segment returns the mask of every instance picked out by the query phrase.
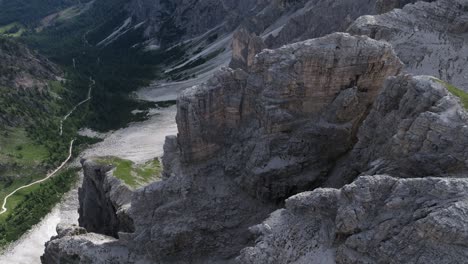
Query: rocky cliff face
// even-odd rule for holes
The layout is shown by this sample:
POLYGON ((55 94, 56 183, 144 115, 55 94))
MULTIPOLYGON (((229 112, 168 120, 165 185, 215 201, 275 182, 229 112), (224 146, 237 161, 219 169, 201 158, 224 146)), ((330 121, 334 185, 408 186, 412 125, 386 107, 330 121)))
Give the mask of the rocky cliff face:
POLYGON ((396 75, 401 67, 390 46, 383 43, 370 41, 366 38, 354 37, 344 34, 333 34, 328 36, 291 45, 272 51, 266 50, 258 55, 248 74, 240 70, 235 71, 227 70, 222 71, 205 85, 184 91, 179 98, 177 119, 179 131, 179 143, 182 161, 189 165, 221 156, 225 172, 229 174, 254 196, 264 196, 269 199, 280 199, 295 191, 303 189, 331 167, 330 160, 334 160, 348 150, 353 144, 357 129, 387 76, 396 75), (340 143, 333 146, 329 140, 340 143), (291 174, 299 174, 295 180, 291 174))
POLYGON ((333 177, 329 179, 331 186, 339 186, 359 175, 387 174, 402 178, 431 176, 448 177, 464 177, 467 172, 467 152, 464 147, 468 142, 468 132, 467 128, 468 116, 463 106, 459 103, 459 99, 446 90, 446 84, 433 77, 427 76, 412 77, 408 76, 402 76, 388 81, 369 115, 358 133, 359 140, 349 155, 340 161, 339 165, 335 169, 333 177))
POLYGON ((97 163, 91 160, 83 160, 82 163, 84 170, 84 177, 82 186, 79 190, 79 198, 80 202, 79 213, 80 216, 79 221, 80 226, 85 228, 89 232, 98 233, 118 238, 118 232, 134 232, 133 221, 128 215, 127 211, 130 204, 132 192, 127 186, 118 179, 112 176, 111 166, 97 163))
POLYGON ((348 31, 353 34, 366 35, 379 40, 384 40, 392 44, 399 56, 406 65, 406 70, 414 74, 425 74, 432 75, 451 83, 463 89, 468 90, 468 73, 465 66, 467 63, 468 45, 466 40, 468 35, 468 2, 464 0, 449 1, 445 0, 428 2, 420 2, 408 5, 401 9, 397 9, 385 14, 374 16, 363 16, 356 20, 348 31))
MULTIPOLYGON (((418 73, 418 69, 436 69, 429 60, 414 61, 419 48, 409 37, 398 43, 392 32, 409 32, 410 25, 419 25, 419 20, 434 24, 434 28, 413 31, 416 37, 421 30, 427 37, 442 33, 445 16, 463 22, 464 2, 459 0, 450 8, 448 0, 441 0, 431 3, 417 3, 383 15, 360 17, 349 30, 356 35, 365 34, 373 38, 389 40, 406 63, 402 64, 391 44, 364 36, 336 33, 272 49, 263 48, 279 46, 289 39, 296 40, 326 34, 330 30, 343 30, 363 13, 373 14, 394 7, 401 7, 410 1, 364 1, 360 4, 337 1, 275 1, 256 3, 266 7, 250 19, 234 36, 232 68, 222 68, 206 83, 183 91, 179 96, 177 120, 179 135, 166 138, 163 180, 133 192, 128 214, 134 221, 134 233, 120 232, 118 240, 102 235, 69 230, 48 243, 43 259, 45 263, 173 263, 463 263, 467 261, 466 206, 468 181, 464 179, 468 168, 466 151, 468 115, 459 98, 448 91, 449 85, 436 77, 400 74, 401 70, 418 73), (385 19, 396 25, 388 34, 379 23, 385 19), (337 18, 327 16, 326 4, 335 7, 337 18), (308 31, 307 24, 324 26, 308 31), (447 7, 447 15, 436 7, 447 7), (319 187, 335 187, 339 189, 323 189, 319 187)), ((455 26, 456 30, 447 32, 449 36, 464 36, 463 26, 455 26)), ((463 70, 454 70, 452 80, 459 80, 463 70)), ((434 49, 441 61, 447 59, 434 49)), ((102 185, 93 182, 89 188, 102 185)), ((99 186, 99 192, 110 193, 99 186)))
POLYGON ((208 32, 212 34, 218 33, 220 34, 232 32, 245 17, 249 14, 260 10, 266 1, 238 0, 196 0, 183 1, 179 0, 175 1, 159 0, 155 1, 141 0, 133 0, 126 6, 133 25, 143 23, 144 33, 147 38, 153 39, 153 43, 164 46, 178 41, 202 35, 208 32))
POLYGON ((239 263, 247 264, 284 263, 351 264, 366 263, 464 263, 468 258, 466 245, 468 237, 464 227, 467 223, 466 213, 468 195, 467 191, 468 183, 467 179, 444 179, 438 178, 416 179, 397 179, 387 176, 376 176, 359 177, 355 182, 340 189, 318 189, 312 192, 301 193, 288 199, 285 208, 275 212, 262 224, 252 227, 252 231, 260 236, 255 247, 245 248, 237 259, 239 263))
MULTIPOLYGON (((336 159, 348 151, 356 139, 356 132, 386 77, 397 74, 402 66, 389 45, 363 37, 355 37, 339 33, 287 46, 276 50, 267 50, 258 55, 249 72, 241 70, 224 69, 206 84, 183 92, 179 98, 177 119, 180 135, 167 141, 165 162, 171 161, 171 165, 166 167, 165 175, 173 175, 163 182, 154 184, 136 192, 129 212, 135 223, 135 233, 129 236, 127 244, 135 258, 144 258, 161 263, 183 262, 190 258, 195 263, 224 262, 235 257, 250 240, 248 227, 260 221, 290 195, 319 184, 336 159)), ((57 241, 53 245, 64 243, 57 241)))

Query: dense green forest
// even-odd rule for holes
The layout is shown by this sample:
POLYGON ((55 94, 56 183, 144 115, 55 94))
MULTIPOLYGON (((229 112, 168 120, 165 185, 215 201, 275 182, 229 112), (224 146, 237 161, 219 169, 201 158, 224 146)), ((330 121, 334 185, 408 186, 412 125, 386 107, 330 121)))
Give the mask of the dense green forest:
POLYGON ((129 93, 142 86, 148 85, 150 81, 160 77, 161 68, 165 63, 179 59, 185 54, 182 48, 178 46, 166 51, 144 51, 137 44, 143 41, 141 28, 130 31, 116 41, 108 45, 97 45, 103 38, 111 33, 124 19, 125 14, 121 11, 127 0, 102 0, 94 3, 92 9, 74 19, 39 32, 30 31, 21 37, 22 41, 65 68, 67 72, 72 72, 75 78, 72 83, 75 87, 70 88, 75 92, 85 94, 87 90, 87 82, 90 76, 96 81, 96 88, 93 92, 93 99, 90 104, 90 114, 87 124, 91 128, 102 131, 121 127, 132 121, 141 120, 146 116, 144 112, 138 116, 131 114, 132 110, 139 109, 144 110, 154 105, 129 98, 129 93), (108 14, 115 14, 113 17, 108 14))

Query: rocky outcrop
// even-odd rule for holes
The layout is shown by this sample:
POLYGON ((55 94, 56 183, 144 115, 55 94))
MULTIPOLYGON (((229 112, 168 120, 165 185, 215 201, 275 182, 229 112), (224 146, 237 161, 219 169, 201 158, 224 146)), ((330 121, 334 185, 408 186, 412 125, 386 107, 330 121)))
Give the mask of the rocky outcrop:
POLYGON ((232 59, 229 66, 234 69, 240 68, 246 71, 253 65, 255 56, 267 47, 266 46, 262 38, 253 33, 249 33, 245 28, 241 28, 233 34, 232 49, 232 59))
POLYGON ((414 3, 419 1, 432 2, 437 0, 377 0, 376 3, 376 9, 377 13, 381 14, 382 13, 386 13, 398 8, 399 9, 403 8, 406 4, 414 3))
POLYGON ((129 256, 128 248, 117 240, 115 238, 97 234, 87 233, 85 229, 77 226, 70 226, 68 227, 58 226, 57 231, 58 235, 52 238, 52 240, 46 243, 45 253, 41 258, 41 263, 70 263, 93 264, 116 263, 132 263, 129 256), (101 245, 105 244, 105 250, 101 245))
POLYGON ((350 34, 367 35, 375 39, 384 40, 392 44, 400 59, 405 63, 407 71, 414 74, 432 75, 455 85, 468 92, 468 72, 465 66, 468 62, 468 45, 466 39, 468 35, 468 2, 464 0, 439 0, 431 2, 418 2, 414 4, 407 5, 402 9, 396 9, 388 13, 376 16, 363 16, 356 20, 349 29, 350 34))
POLYGON ((252 232, 259 235, 256 246, 244 249, 238 259, 238 263, 248 264, 285 263, 331 264, 384 263, 465 263, 468 259, 467 249, 468 235, 465 227, 468 223, 466 215, 468 208, 468 179, 445 179, 437 178, 415 179, 397 179, 387 176, 365 176, 340 189, 321 189, 296 195, 286 200, 286 208, 274 212, 264 223, 251 228, 252 232))
POLYGON ((232 258, 249 242, 251 237, 247 231, 249 226, 263 218, 285 198, 318 183, 322 173, 331 167, 333 158, 340 156, 351 148, 359 124, 386 77, 398 73, 401 65, 388 44, 345 34, 334 34, 323 38, 290 45, 277 50, 267 50, 259 54, 249 71, 225 69, 218 73, 206 84, 185 91, 179 96, 177 121, 179 130, 178 139, 170 138, 165 147, 167 159, 171 164, 165 167, 165 175, 174 175, 165 181, 140 190, 135 193, 130 212, 135 222, 134 251, 147 256, 158 263, 170 263, 190 259, 195 263, 222 262, 232 258), (341 143, 333 147, 332 141, 341 143), (146 201, 155 201, 150 206, 146 201))
POLYGON ((267 29, 266 41, 267 45, 272 48, 279 47, 284 44, 323 36, 335 32, 344 32, 353 21, 360 16, 370 14, 375 14, 375 0, 357 0, 353 1, 331 0, 322 1, 320 0, 314 0, 310 1, 306 1, 302 7, 291 12, 285 13, 282 15, 288 19, 284 24, 280 24, 277 28, 273 25, 276 29, 271 32, 267 29))
POLYGON ((294 196, 286 201, 286 208, 275 212, 262 224, 254 227, 250 230, 259 237, 254 247, 244 249, 238 259, 239 263, 461 263, 467 262, 465 226, 468 220, 465 215, 468 195, 466 179, 455 179, 466 177, 468 165, 465 147, 468 143, 467 131, 468 115, 458 99, 447 90, 447 84, 431 76, 406 76, 389 78, 358 133, 359 140, 351 152, 340 161, 325 185, 340 186, 353 180, 358 175, 378 175, 382 173, 404 178, 418 178, 404 180, 386 176, 364 176, 340 189, 319 189, 294 196), (446 177, 442 178, 423 178, 428 176, 446 177))
POLYGON ((398 177, 424 177, 429 175, 444 177, 465 177, 468 171, 468 166, 466 162, 468 155, 466 148, 468 144, 468 114, 460 103, 458 98, 448 91, 445 83, 433 77, 427 76, 401 76, 390 79, 376 101, 372 110, 361 127, 358 134, 359 141, 347 157, 341 160, 329 180, 330 186, 340 186, 352 180, 358 175, 387 174, 398 177))
MULTIPOLYGON (((157 263, 185 263, 189 258, 192 263, 225 263, 231 261, 252 240, 247 228, 261 221, 291 195, 320 184, 327 171, 333 167, 335 160, 351 149, 356 139, 357 130, 387 77, 397 74, 402 66, 389 45, 366 37, 354 37, 347 34, 338 33, 321 38, 294 44, 275 50, 265 50, 256 57, 248 72, 241 70, 224 69, 218 73, 206 84, 185 91, 179 96, 177 121, 179 130, 178 138, 169 137, 165 146, 165 180, 138 190, 134 193, 129 213, 134 222, 135 232, 120 239, 128 247, 132 261, 145 258, 157 263)), ((67 247, 66 236, 48 247, 54 252, 67 247)), ((105 188, 93 186, 107 186, 90 179, 90 185, 86 189, 101 188, 100 192, 106 194, 105 188)), ((108 204, 108 197, 98 198, 97 204, 108 204)), ((87 174, 95 175, 96 169, 88 165, 87 174)), ((95 193, 90 200, 95 204, 99 194, 95 193)), ((72 238, 83 242, 84 237, 72 238)), ((100 248, 108 247, 104 242, 100 248)), ((107 261, 104 256, 100 261, 107 261)))
POLYGON ((127 211, 130 206, 132 191, 123 183, 118 179, 112 176, 112 166, 89 160, 82 160, 84 172, 83 186, 79 189, 79 199, 80 203, 79 212, 79 222, 80 226, 85 228, 89 232, 93 232, 119 238, 119 232, 134 232, 133 221, 127 211))
POLYGON ((290 45, 273 51, 267 50, 259 54, 249 74, 241 70, 234 71, 229 69, 222 71, 205 85, 184 91, 179 98, 177 119, 179 131, 178 139, 182 160, 187 165, 220 158, 226 174, 233 178, 252 195, 270 200, 280 200, 295 192, 308 188, 334 165, 333 161, 348 151, 354 143, 357 130, 387 76, 396 75, 401 67, 390 46, 381 42, 374 42, 369 39, 337 33, 321 38, 290 45))

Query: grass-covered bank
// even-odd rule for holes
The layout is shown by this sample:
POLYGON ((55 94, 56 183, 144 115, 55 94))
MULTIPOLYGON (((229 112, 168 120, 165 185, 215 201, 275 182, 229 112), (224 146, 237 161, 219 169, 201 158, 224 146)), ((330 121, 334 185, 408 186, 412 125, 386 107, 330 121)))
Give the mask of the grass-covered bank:
POLYGON ((78 178, 77 169, 68 169, 60 173, 56 176, 45 182, 20 191, 9 199, 9 207, 14 206, 16 210, 10 210, 0 216, 0 247, 4 247, 10 243, 18 239, 34 225, 40 222, 43 217, 48 214, 51 210, 74 185, 78 178))
POLYGON ((445 86, 448 91, 459 98, 463 105, 465 109, 468 109, 468 93, 467 93, 462 90, 451 84, 446 82, 439 79, 434 78, 433 80, 445 86))
POLYGON ((143 164, 136 164, 129 160, 123 159, 116 157, 103 157, 96 160, 96 162, 106 165, 110 165, 114 166, 113 175, 124 182, 127 185, 132 188, 137 188, 145 185, 149 183, 157 180, 161 178, 161 173, 162 169, 160 161, 156 158, 147 162, 143 164))

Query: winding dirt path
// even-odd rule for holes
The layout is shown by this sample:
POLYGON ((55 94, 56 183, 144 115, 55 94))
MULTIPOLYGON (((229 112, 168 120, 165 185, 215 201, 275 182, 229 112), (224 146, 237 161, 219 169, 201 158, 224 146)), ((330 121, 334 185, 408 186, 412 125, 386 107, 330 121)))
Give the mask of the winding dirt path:
MULTIPOLYGON (((9 198, 19 191, 23 189, 28 188, 35 185, 46 181, 52 177, 64 167, 72 157, 73 145, 76 139, 70 140, 69 154, 65 161, 61 165, 51 172, 44 178, 23 186, 16 189, 5 197, 3 201, 2 207, 0 213, 0 215, 4 214, 9 209, 5 208, 9 198)), ((90 83, 87 98, 74 106, 61 121, 60 128, 60 137, 63 133, 63 123, 77 108, 91 99, 92 90, 95 85, 95 81, 90 76, 90 83)))
POLYGON ((43 182, 47 180, 53 176, 65 166, 67 162, 71 159, 72 156, 73 146, 75 139, 74 139, 70 141, 69 154, 66 160, 58 167, 44 178, 18 188, 9 194, 4 198, 2 206, 2 210, 0 211, 0 215, 4 214, 8 210, 6 206, 8 199, 16 193, 21 190, 32 186, 43 182))
POLYGON ((92 79, 92 77, 90 77, 90 83, 88 92, 87 97, 86 99, 80 102, 73 107, 72 110, 69 111, 60 122, 60 128, 59 135, 62 136, 63 134, 63 124, 74 111, 80 106, 90 100, 91 100, 91 94, 92 90, 95 85, 95 80, 92 79))

